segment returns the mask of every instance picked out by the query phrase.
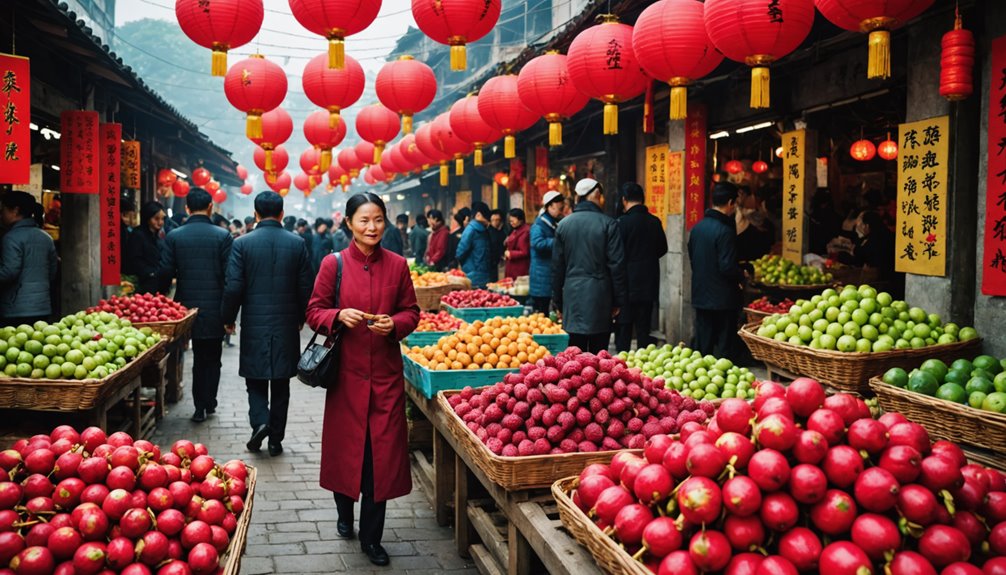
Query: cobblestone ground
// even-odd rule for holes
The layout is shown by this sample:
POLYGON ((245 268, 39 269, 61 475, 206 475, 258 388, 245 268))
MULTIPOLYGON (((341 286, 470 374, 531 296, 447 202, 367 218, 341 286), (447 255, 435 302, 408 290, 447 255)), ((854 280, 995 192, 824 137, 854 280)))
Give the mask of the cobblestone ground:
POLYGON ((342 540, 336 533, 336 512, 331 493, 318 487, 320 448, 324 393, 293 381, 291 405, 283 455, 272 459, 265 451, 257 454, 246 452, 245 445, 251 432, 247 418, 247 398, 243 379, 238 377, 238 350, 236 346, 223 351, 223 369, 217 413, 200 425, 189 421, 193 411, 189 386, 191 379, 191 353, 186 353, 186 386, 184 398, 159 425, 153 441, 163 447, 182 437, 206 444, 214 457, 221 462, 238 457, 257 467, 258 473, 251 527, 241 571, 243 575, 278 573, 369 573, 418 575, 478 573, 473 565, 458 557, 454 547, 452 529, 437 526, 427 498, 415 480, 414 491, 408 496, 389 502, 383 543, 391 558, 391 566, 382 568, 373 566, 361 552, 357 540, 342 540))

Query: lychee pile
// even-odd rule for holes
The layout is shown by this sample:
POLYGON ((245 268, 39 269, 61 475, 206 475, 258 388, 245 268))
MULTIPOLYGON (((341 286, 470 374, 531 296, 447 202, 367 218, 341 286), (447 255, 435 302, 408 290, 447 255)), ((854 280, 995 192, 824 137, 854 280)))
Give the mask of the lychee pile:
POLYGON ((715 413, 714 404, 686 398, 643 375, 640 370, 627 368, 625 362, 603 351, 597 355, 582 352, 575 346, 565 351, 521 366, 519 373, 507 374, 504 381, 476 391, 469 387, 449 398, 450 405, 471 431, 495 454, 509 457, 643 448, 647 438, 660 434, 676 433, 688 423, 703 424, 715 413))

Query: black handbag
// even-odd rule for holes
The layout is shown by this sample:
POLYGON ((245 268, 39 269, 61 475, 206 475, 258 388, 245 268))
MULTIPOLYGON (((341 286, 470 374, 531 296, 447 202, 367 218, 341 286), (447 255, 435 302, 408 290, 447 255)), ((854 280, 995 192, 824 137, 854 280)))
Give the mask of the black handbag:
MULTIPOLYGON (((315 332, 302 354, 297 366, 297 376, 300 381, 309 386, 327 389, 329 384, 335 380, 339 361, 339 351, 342 333, 342 325, 340 324, 334 329, 332 334, 322 334, 328 336, 326 341, 321 343, 316 342, 319 332, 315 332)), ((337 308, 339 302, 339 295, 341 287, 342 271, 343 264, 341 254, 337 252, 334 255, 337 261, 337 270, 334 303, 337 308)))

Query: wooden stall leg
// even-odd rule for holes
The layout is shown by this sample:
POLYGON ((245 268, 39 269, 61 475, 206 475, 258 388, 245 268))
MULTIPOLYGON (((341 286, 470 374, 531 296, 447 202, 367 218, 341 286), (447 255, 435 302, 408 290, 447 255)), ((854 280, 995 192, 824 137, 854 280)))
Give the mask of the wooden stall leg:
POLYGON ((469 547, 475 539, 472 526, 468 516, 468 504, 471 475, 465 463, 459 456, 455 455, 455 469, 454 526, 455 541, 459 555, 464 558, 470 558, 469 547))
POLYGON ((524 536, 517 528, 514 522, 508 522, 508 556, 507 569, 508 575, 525 575, 531 572, 531 560, 533 552, 527 540, 524 536))
POLYGON ((433 497, 437 524, 444 527, 451 523, 451 512, 450 505, 455 478, 455 460, 456 456, 453 450, 442 434, 434 428, 433 433, 434 490, 433 497))
POLYGON ((138 439, 142 437, 142 417, 141 394, 141 387, 137 381, 136 387, 132 393, 132 400, 133 404, 131 409, 132 415, 131 434, 133 438, 138 439))

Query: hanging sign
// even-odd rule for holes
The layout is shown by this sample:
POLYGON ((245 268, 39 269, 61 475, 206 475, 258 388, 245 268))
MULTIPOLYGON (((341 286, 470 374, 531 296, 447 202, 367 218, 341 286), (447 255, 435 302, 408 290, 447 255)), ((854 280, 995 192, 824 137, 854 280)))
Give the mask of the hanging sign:
POLYGON ((702 105, 690 105, 688 109, 686 121, 685 144, 685 198, 686 230, 690 230, 703 218, 705 207, 707 125, 706 107, 702 105))
POLYGON ((60 184, 61 192, 70 193, 95 194, 99 193, 99 125, 98 113, 93 111, 65 111, 61 115, 60 162, 60 184))
POLYGON ((987 184, 985 203, 985 227, 983 237, 984 250, 981 293, 993 296, 1006 296, 1006 35, 992 41, 991 66, 993 73, 990 85, 987 152, 988 156, 986 180, 987 184))
POLYGON ((949 116, 943 116, 899 125, 898 210, 896 232, 895 271, 933 276, 945 276, 946 270, 945 258, 947 242, 947 167, 949 159, 949 116))
POLYGON ((28 184, 30 180, 31 152, 30 147, 30 67, 28 58, 0 53, 0 131, 0 184, 28 184))
POLYGON ((119 285, 121 280, 120 241, 120 193, 121 159, 120 151, 121 141, 121 124, 100 124, 100 151, 99 155, 100 197, 101 279, 102 285, 119 285))
POLYGON ((667 189, 669 144, 659 144, 646 147, 645 203, 650 213, 656 216, 663 222, 667 213, 667 189))
POLYGON ((684 179, 684 151, 674 151, 668 153, 667 178, 667 215, 680 215, 682 212, 683 189, 684 179))
MULTIPOLYGON (((528 203, 533 211, 535 206, 539 205, 544 195, 548 190, 548 183, 550 172, 548 149, 544 146, 537 146, 535 149, 535 193, 528 203)), ((533 213, 529 210, 528 213, 533 213)))
POLYGON ((124 141, 121 145, 121 184, 123 188, 134 189, 139 189, 141 185, 140 150, 140 141, 124 141))
POLYGON ((782 218, 783 240, 782 254, 785 259, 797 264, 802 264, 804 223, 804 202, 806 154, 806 134, 803 129, 782 134, 783 156, 783 209, 782 218))

